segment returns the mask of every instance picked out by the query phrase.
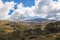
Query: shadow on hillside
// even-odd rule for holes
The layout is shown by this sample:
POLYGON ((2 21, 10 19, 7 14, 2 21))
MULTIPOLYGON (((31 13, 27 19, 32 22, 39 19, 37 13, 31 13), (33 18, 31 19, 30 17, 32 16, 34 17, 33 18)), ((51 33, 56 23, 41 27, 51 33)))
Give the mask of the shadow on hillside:
POLYGON ((31 25, 24 24, 13 22, 9 22, 8 24, 8 22, 4 24, 0 25, 0 40, 60 40, 60 21, 56 22, 52 23, 52 22, 47 24, 44 29, 43 31, 41 28, 42 25, 41 24, 37 25, 39 24, 31 25))

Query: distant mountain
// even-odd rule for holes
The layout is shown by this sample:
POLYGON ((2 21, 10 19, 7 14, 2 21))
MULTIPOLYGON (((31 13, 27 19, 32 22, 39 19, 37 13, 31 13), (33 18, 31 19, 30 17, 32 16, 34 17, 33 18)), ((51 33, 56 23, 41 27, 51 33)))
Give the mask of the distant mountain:
POLYGON ((29 22, 36 23, 40 23, 51 22, 55 22, 57 20, 51 20, 40 18, 33 18, 25 20, 25 22, 29 22))
POLYGON ((40 18, 40 17, 25 17, 25 16, 21 15, 19 13, 17 14, 17 13, 9 18, 14 21, 20 21, 21 22, 22 21, 22 22, 29 22, 29 23, 45 23, 45 22, 53 22, 60 19, 60 17, 56 18, 55 16, 57 15, 54 15, 54 18, 52 17, 52 15, 49 14, 49 15, 46 17, 46 19, 43 18, 40 18), (54 19, 51 19, 49 20, 50 17, 54 19), (18 14, 19 14, 19 15, 18 14), (20 15, 20 16, 19 16, 20 15))

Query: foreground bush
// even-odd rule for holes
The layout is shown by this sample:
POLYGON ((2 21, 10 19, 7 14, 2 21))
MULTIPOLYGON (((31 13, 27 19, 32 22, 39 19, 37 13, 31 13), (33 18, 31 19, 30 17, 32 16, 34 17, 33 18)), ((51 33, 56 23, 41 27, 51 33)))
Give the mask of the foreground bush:
POLYGON ((46 33, 55 33, 60 32, 60 22, 53 22, 55 23, 51 23, 47 24, 44 30, 46 33))

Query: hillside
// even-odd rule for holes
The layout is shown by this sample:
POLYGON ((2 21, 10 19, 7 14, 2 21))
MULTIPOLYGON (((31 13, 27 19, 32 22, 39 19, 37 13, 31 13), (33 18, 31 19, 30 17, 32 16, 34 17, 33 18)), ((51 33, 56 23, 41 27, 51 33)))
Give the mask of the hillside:
POLYGON ((42 23, 38 23, 32 24, 24 22, 19 22, 7 20, 0 20, 0 40, 60 40, 60 21, 54 22, 42 23))

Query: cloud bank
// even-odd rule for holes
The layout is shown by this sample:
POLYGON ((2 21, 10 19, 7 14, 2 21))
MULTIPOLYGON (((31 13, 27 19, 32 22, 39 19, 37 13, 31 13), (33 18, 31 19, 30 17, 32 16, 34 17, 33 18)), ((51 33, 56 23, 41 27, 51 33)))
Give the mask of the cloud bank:
POLYGON ((50 0, 35 0, 35 6, 28 7, 24 7, 24 5, 25 4, 21 3, 17 5, 17 9, 15 10, 14 9, 14 5, 17 4, 13 1, 9 2, 6 2, 4 5, 3 2, 0 0, 0 6, 1 4, 0 9, 0 19, 6 19, 19 20, 21 21, 24 20, 31 18, 29 17, 34 18, 36 16, 37 16, 41 18, 52 20, 60 20, 60 0, 56 1, 50 0), (13 12, 12 15, 9 16, 8 14, 10 9, 11 10, 11 9, 15 11, 13 12))
POLYGON ((9 15, 8 14, 11 9, 13 9, 15 3, 13 1, 9 2, 6 2, 5 4, 1 1, 3 0, 0 0, 0 20, 8 19, 9 17, 9 15))

